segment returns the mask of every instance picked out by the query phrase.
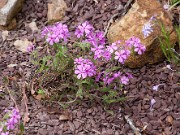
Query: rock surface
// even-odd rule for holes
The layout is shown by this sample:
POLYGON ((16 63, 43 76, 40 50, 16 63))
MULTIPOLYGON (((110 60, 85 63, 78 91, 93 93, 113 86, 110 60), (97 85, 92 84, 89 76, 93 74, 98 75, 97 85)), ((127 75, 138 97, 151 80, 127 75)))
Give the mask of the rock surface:
POLYGON ((170 36, 171 42, 173 45, 177 40, 176 34, 173 27, 172 22, 169 15, 168 14, 163 8, 161 4, 156 0, 137 0, 132 6, 131 8, 126 15, 112 25, 109 30, 107 35, 108 39, 110 42, 114 42, 118 40, 122 40, 123 41, 128 39, 134 35, 135 36, 139 38, 140 38, 142 45, 143 43, 146 47, 146 51, 143 55, 139 55, 131 56, 126 60, 125 65, 131 68, 135 68, 142 67, 146 64, 153 64, 159 62, 163 60, 163 53, 160 47, 160 44, 158 38, 161 34, 161 32, 160 28, 157 24, 153 26, 153 31, 149 36, 145 38, 142 32, 142 29, 145 23, 149 22, 149 21, 152 16, 156 16, 156 21, 160 21, 164 24, 166 29, 170 32, 170 36))
POLYGON ((0 25, 5 26, 9 25, 10 24, 12 20, 21 9, 23 5, 24 0, 1 0, 0 5, 0 25))
POLYGON ((63 18, 65 14, 65 10, 67 9, 67 6, 65 2, 63 1, 65 0, 52 0, 52 3, 49 3, 48 6, 48 12, 47 17, 48 15, 48 21, 49 23, 53 23, 59 21, 63 18))
POLYGON ((0 30, 11 30, 16 28, 17 24, 17 22, 15 18, 13 18, 11 22, 7 25, 3 26, 4 25, 0 25, 0 30))

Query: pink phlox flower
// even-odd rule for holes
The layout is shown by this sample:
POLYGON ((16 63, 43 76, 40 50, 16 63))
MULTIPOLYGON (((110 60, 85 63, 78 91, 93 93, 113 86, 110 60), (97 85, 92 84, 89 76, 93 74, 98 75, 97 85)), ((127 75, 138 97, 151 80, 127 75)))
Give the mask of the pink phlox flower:
POLYGON ((133 78, 132 74, 128 73, 126 73, 126 74, 129 79, 133 78))
POLYGON ((17 109, 13 109, 9 115, 10 119, 8 121, 6 125, 7 125, 7 129, 9 130, 13 130, 15 126, 16 122, 17 124, 20 119, 20 115, 18 110, 17 109))
POLYGON ((50 44, 50 45, 54 45, 52 44, 57 43, 61 41, 61 40, 66 41, 67 41, 67 39, 69 36, 69 31, 67 25, 61 23, 57 23, 51 26, 45 27, 43 31, 41 33, 42 37, 46 37, 46 42, 50 44))
POLYGON ((125 41, 127 46, 130 47, 134 46, 135 47, 139 45, 140 43, 140 39, 134 36, 131 37, 131 38, 125 41))
POLYGON ((104 84, 106 85, 110 85, 116 78, 114 77, 112 72, 110 73, 106 73, 104 78, 103 79, 104 84))
POLYGON ((102 53, 102 57, 104 57, 106 61, 110 60, 111 58, 111 53, 107 50, 106 50, 102 53))
POLYGON ((136 47, 135 45, 134 51, 136 52, 140 55, 142 55, 145 51, 146 49, 144 45, 140 44, 139 43, 136 47))
POLYGON ((125 85, 127 85, 129 82, 129 78, 125 76, 122 76, 120 79, 121 83, 125 85))
POLYGON ((0 133, 4 130, 2 129, 4 128, 0 127, 0 133))
POLYGON ((28 44, 27 51, 28 53, 32 52, 34 50, 35 46, 34 44, 30 44, 29 46, 28 44))
POLYGON ((82 64, 83 65, 78 65, 76 69, 75 70, 75 74, 77 74, 77 78, 80 79, 82 78, 83 79, 87 77, 87 75, 86 71, 87 65, 86 66, 82 64))
POLYGON ((101 78, 102 72, 100 72, 96 75, 95 80, 97 82, 99 82, 100 78, 101 78))
POLYGON ((105 38, 102 31, 94 31, 96 32, 91 32, 87 37, 86 41, 88 42, 95 47, 99 46, 100 45, 104 45, 105 43, 105 38))
POLYGON ((112 78, 108 78, 107 81, 107 85, 109 85, 114 81, 114 77, 110 77, 112 78))
POLYGON ((130 55, 130 51, 128 50, 119 50, 121 51, 116 51, 115 54, 115 59, 117 59, 120 63, 124 64, 124 62, 130 55))
POLYGON ((9 132, 2 132, 1 135, 9 135, 9 132))
POLYGON ((98 59, 101 58, 102 54, 103 56, 104 51, 104 47, 105 46, 101 45, 100 46, 92 48, 91 49, 92 52, 94 52, 94 59, 98 59))
POLYGON ((51 26, 48 26, 44 27, 44 28, 41 32, 41 37, 43 38, 50 32, 51 26))
POLYGON ((104 45, 105 44, 105 40, 104 33, 103 31, 96 31, 96 38, 98 41, 99 46, 100 45, 104 45))
POLYGON ((14 119, 9 119, 7 125, 7 129, 9 130, 13 130, 15 127, 16 122, 15 124, 13 120, 14 119))
POLYGON ((88 59, 84 59, 80 57, 80 58, 75 60, 75 74, 77 74, 77 78, 79 79, 83 78, 81 79, 85 79, 86 77, 90 77, 95 75, 96 73, 96 66, 92 63, 94 62, 92 62, 88 59))
POLYGON ((115 77, 109 77, 109 74, 106 74, 105 78, 103 78, 103 80, 104 84, 109 85, 113 82, 114 78, 115 77))
POLYGON ((75 34, 77 38, 79 38, 83 36, 84 35, 83 31, 82 33, 80 29, 76 29, 75 34))
POLYGON ((140 43, 140 39, 134 36, 130 38, 131 39, 126 40, 126 45, 130 47, 134 47, 134 51, 138 53, 139 55, 143 54, 146 49, 145 46, 140 43))
POLYGON ((49 32, 47 35, 46 42, 50 44, 51 45, 53 45, 55 42, 56 35, 54 34, 50 34, 49 32))
POLYGON ((93 25, 90 25, 88 21, 86 21, 80 25, 79 24, 75 32, 75 35, 79 38, 85 34, 87 37, 92 31, 93 30, 95 29, 91 26, 93 25))
POLYGON ((115 79, 119 77, 120 77, 121 73, 119 70, 118 72, 113 74, 113 76, 115 79))
POLYGON ((83 63, 84 59, 81 57, 77 58, 75 58, 74 63, 75 64, 79 64, 83 63))
POLYGON ((117 44, 115 43, 113 43, 109 46, 107 46, 107 50, 111 53, 112 53, 118 49, 117 44))

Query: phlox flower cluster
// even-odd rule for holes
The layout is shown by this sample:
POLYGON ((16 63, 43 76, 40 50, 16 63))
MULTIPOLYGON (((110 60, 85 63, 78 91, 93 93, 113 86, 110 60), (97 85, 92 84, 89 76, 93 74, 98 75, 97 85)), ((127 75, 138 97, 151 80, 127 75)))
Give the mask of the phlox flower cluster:
POLYGON ((103 31, 96 30, 98 31, 94 31, 94 27, 93 26, 88 23, 90 22, 85 21, 85 22, 77 26, 76 31, 75 29, 75 34, 77 38, 85 37, 83 38, 85 38, 85 42, 89 42, 92 46, 97 47, 99 45, 103 45, 105 44, 105 40, 104 33, 103 31))
POLYGON ((132 48, 134 48, 134 51, 137 52, 138 55, 142 55, 144 53, 146 49, 144 45, 142 43, 141 45, 140 39, 134 36, 130 38, 131 39, 126 40, 126 45, 132 48))
POLYGON ((27 51, 28 53, 32 52, 34 50, 35 46, 34 44, 30 44, 29 46, 28 44, 27 51))
POLYGON ((97 31, 93 32, 93 31, 87 36, 85 41, 88 42, 95 47, 99 46, 100 45, 104 45, 105 43, 105 41, 104 32, 100 31, 97 31))
POLYGON ((46 42, 50 44, 51 45, 56 44, 54 43, 59 43, 61 41, 65 41, 66 43, 68 36, 69 38, 69 31, 67 25, 61 23, 57 23, 51 26, 48 26, 43 29, 41 33, 41 36, 44 38, 46 38, 46 42))
POLYGON ((77 78, 79 79, 83 78, 81 79, 85 79, 85 78, 94 76, 96 73, 96 67, 91 60, 82 58, 81 56, 80 58, 76 58, 74 61, 75 67, 75 74, 77 74, 77 78))
POLYGON ((94 58, 95 60, 98 59, 103 58, 107 61, 111 59, 111 55, 110 51, 106 48, 105 47, 104 45, 98 45, 100 46, 92 47, 91 50, 94 54, 94 58))
MULTIPOLYGON (((133 77, 132 76, 130 73, 122 74, 122 73, 118 71, 119 72, 111 73, 113 72, 110 73, 106 73, 105 77, 103 79, 104 84, 109 85, 115 80, 119 81, 121 84, 127 85, 129 83, 129 79, 133 77)), ((100 79, 97 79, 101 77, 99 76, 103 74, 102 72, 100 75, 99 73, 97 77, 96 76, 96 81, 100 79)))
MULTIPOLYGON (((133 48, 135 52, 140 55, 143 54, 146 49, 144 46, 144 45, 141 44, 140 39, 134 36, 129 39, 125 41, 125 45, 121 48, 119 48, 121 41, 119 40, 111 44, 112 45, 105 46, 105 41, 104 33, 100 31, 94 31, 94 29, 87 21, 82 24, 78 26, 75 32, 75 35, 79 38, 83 37, 83 38, 86 42, 90 43, 91 47, 91 52, 93 52, 94 58, 94 60, 103 60, 108 61, 112 59, 114 55, 114 59, 118 60, 121 64, 124 64, 125 60, 130 56, 130 49, 132 49, 133 48)), ((91 66, 85 63, 85 59, 81 58, 76 58, 75 61, 75 66, 76 66, 75 70, 75 74, 79 75, 78 76, 78 79, 83 78, 83 79, 91 75, 88 75, 89 69, 91 66), (77 61, 82 61, 79 63, 77 63, 77 61)), ((102 80, 106 83, 104 84, 109 84, 116 78, 112 77, 109 77, 108 73, 105 78, 102 80)), ((129 80, 129 77, 128 77, 124 75, 123 77, 122 75, 120 80, 122 84, 127 84, 129 80)), ((101 75, 102 74, 98 73, 96 79, 96 80, 100 80, 99 79, 101 75)), ((96 74, 91 74, 94 75, 96 74)))
POLYGON ((18 110, 14 108, 10 111, 11 110, 6 111, 9 117, 8 118, 4 124, 2 125, 5 126, 6 126, 6 131, 4 132, 3 128, 4 130, 4 127, 0 127, 0 131, 1 135, 9 135, 9 131, 14 129, 16 125, 19 121, 20 119, 20 115, 18 110))
POLYGON ((121 51, 116 51, 115 54, 115 59, 119 61, 120 63, 124 64, 125 60, 130 56, 130 51, 128 50, 119 50, 121 51))
POLYGON ((85 21, 85 22, 77 26, 77 28, 75 32, 75 35, 78 37, 76 38, 80 38, 84 36, 89 36, 94 29, 92 25, 90 25, 88 21, 85 21))

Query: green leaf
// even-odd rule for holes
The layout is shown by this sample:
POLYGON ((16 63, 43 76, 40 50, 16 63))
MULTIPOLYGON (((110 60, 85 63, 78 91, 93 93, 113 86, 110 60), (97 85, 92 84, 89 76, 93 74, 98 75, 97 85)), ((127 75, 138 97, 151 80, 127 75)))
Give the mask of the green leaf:
POLYGON ((109 87, 104 87, 99 89, 101 90, 99 91, 103 92, 107 92, 111 90, 109 87))
POLYGON ((106 69, 105 72, 107 73, 118 70, 122 67, 116 66, 114 66, 114 67, 110 69, 106 69))
POLYGON ((82 99, 83 97, 83 93, 82 88, 79 88, 79 89, 76 94, 76 96, 82 99))
POLYGON ((20 128, 21 134, 23 134, 25 130, 24 127, 23 123, 20 123, 20 128))
POLYGON ((85 48, 89 49, 90 48, 90 44, 85 42, 80 42, 82 43, 78 43, 74 45, 79 47, 84 51, 87 49, 85 48))

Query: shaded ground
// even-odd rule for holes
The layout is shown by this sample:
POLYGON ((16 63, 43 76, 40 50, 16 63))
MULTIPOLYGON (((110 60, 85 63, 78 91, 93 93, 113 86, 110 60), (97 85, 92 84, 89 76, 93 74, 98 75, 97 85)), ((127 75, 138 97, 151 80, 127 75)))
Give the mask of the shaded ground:
MULTIPOLYGON (((166 68, 167 62, 164 62, 159 64, 150 66, 146 66, 140 69, 131 70, 127 69, 132 73, 134 77, 129 85, 123 88, 127 91, 128 101, 124 103, 115 104, 107 109, 114 112, 113 116, 100 105, 94 101, 84 101, 79 104, 70 106, 67 110, 67 112, 64 112, 61 106, 55 103, 49 103, 45 101, 38 101, 32 97, 29 91, 27 91, 29 115, 30 120, 26 125, 26 135, 33 135, 40 134, 44 135, 78 134, 103 134, 109 135, 113 134, 118 135, 133 135, 134 133, 127 122, 124 118, 125 115, 129 115, 129 118, 133 121, 135 126, 141 129, 145 128, 142 134, 149 135, 176 135, 180 134, 180 99, 179 80, 178 67, 171 65, 171 68, 176 71, 172 71, 166 68), (150 112, 150 100, 154 98, 157 102, 153 105, 154 110, 150 112), (59 120, 59 117, 63 114, 68 114, 68 120, 66 121, 59 120), (152 87, 159 84, 163 84, 158 91, 153 91, 152 87)), ((35 20, 39 29, 46 25, 47 17, 46 19, 47 11, 47 0, 26 0, 23 10, 17 16, 18 26, 14 31, 11 31, 6 41, 2 41, 2 37, 0 35, 0 90, 3 85, 2 80, 3 76, 13 77, 17 77, 19 73, 23 73, 25 76, 28 83, 33 69, 33 68, 29 63, 29 55, 19 51, 13 46, 13 42, 17 39, 22 39, 27 38, 32 42, 36 37, 37 46, 44 43, 38 35, 38 32, 32 32, 30 28, 25 25, 35 20), (10 64, 18 64, 18 66, 10 68, 6 67, 10 64)), ((112 15, 118 12, 117 8, 126 4, 126 0, 119 1, 107 0, 106 1, 100 0, 97 5, 94 0, 67 0, 69 9, 63 22, 69 25, 71 30, 73 30, 77 24, 88 20, 98 29, 105 30, 108 21, 112 15)), ((14 81, 11 81, 9 88, 13 90, 14 96, 23 115, 25 109, 22 101, 22 95, 14 81)), ((0 111, 1 113, 6 107, 15 106, 8 95, 1 92, 0 95, 0 111)))

